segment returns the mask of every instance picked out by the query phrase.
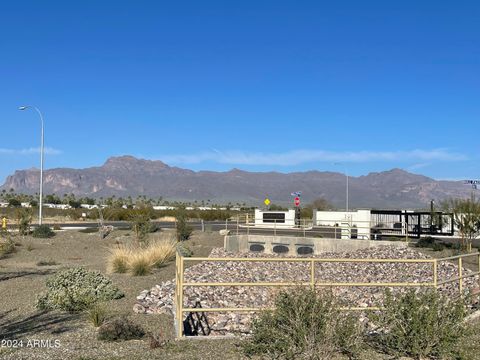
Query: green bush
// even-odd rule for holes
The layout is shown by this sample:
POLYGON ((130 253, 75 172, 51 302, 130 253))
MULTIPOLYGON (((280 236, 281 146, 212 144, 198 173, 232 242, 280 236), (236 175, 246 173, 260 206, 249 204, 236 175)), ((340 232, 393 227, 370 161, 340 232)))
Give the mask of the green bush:
POLYGON ((176 247, 178 251, 181 255, 181 256, 186 257, 192 257, 193 255, 193 251, 188 247, 185 244, 181 243, 177 243, 177 245, 176 247))
POLYGON ((4 237, 0 238, 0 258, 4 256, 12 253, 15 252, 15 242, 8 236, 6 237, 4 237))
POLYGON ((28 235, 30 231, 30 227, 32 220, 32 213, 31 209, 25 208, 18 208, 16 209, 15 210, 15 216, 18 222, 18 226, 20 235, 28 235))
POLYGON ((91 271, 81 268, 74 268, 62 271, 47 279, 46 284, 47 288, 47 292, 40 295, 37 301, 37 308, 44 310, 52 310, 57 309, 72 312, 81 311, 87 309, 97 302, 121 298, 123 294, 110 280, 97 271, 91 271))
POLYGON ((148 233, 154 233, 160 230, 160 227, 156 224, 152 222, 150 222, 146 230, 147 230, 148 233))
POLYGON ((12 198, 8 200, 8 206, 11 207, 21 207, 21 203, 20 200, 19 200, 15 198, 12 198))
POLYGON ((434 245, 433 243, 432 250, 435 251, 442 251, 446 249, 444 248, 446 248, 444 244, 440 243, 435 243, 434 245))
POLYGON ((429 247, 433 245, 435 241, 436 240, 432 237, 423 237, 418 240, 416 244, 417 247, 429 247))
POLYGON ((144 337, 145 333, 143 329, 138 325, 134 323, 125 317, 119 317, 106 322, 99 327, 98 334, 98 339, 104 341, 122 341, 136 339, 140 339, 144 337))
POLYGON ((32 236, 36 238, 50 238, 54 236, 55 234, 55 232, 51 230, 51 228, 47 225, 40 225, 33 230, 32 236))
POLYGON ((355 314, 340 311, 337 302, 331 293, 318 293, 308 288, 299 288, 292 291, 285 291, 278 294, 275 300, 275 310, 262 312, 258 319, 254 320, 252 326, 252 336, 241 344, 244 352, 247 356, 257 355, 280 359, 326 359, 339 352, 354 356, 358 353, 362 343, 362 329, 359 321, 355 314))
POLYGON ((377 335, 372 338, 372 344, 378 349, 394 356, 408 356, 416 358, 437 358, 441 359, 458 358, 459 344, 467 329, 463 321, 466 314, 465 307, 461 300, 453 301, 443 297, 437 291, 431 290, 418 293, 413 289, 395 298, 390 292, 386 292, 384 304, 385 310, 373 317, 373 322, 378 326, 377 335))
POLYGON ((88 319, 92 324, 95 327, 100 327, 106 321, 107 317, 107 310, 104 304, 95 304, 88 309, 87 311, 87 315, 88 319))
POLYGON ((129 210, 129 219, 131 226, 135 233, 137 240, 143 240, 148 233, 156 231, 156 227, 153 228, 155 225, 151 223, 151 216, 152 218, 151 208, 145 207, 146 208, 141 208, 129 210))
POLYGON ((177 212, 176 223, 176 231, 177 241, 184 241, 189 239, 193 231, 193 230, 187 223, 187 218, 186 213, 183 209, 179 209, 177 212))

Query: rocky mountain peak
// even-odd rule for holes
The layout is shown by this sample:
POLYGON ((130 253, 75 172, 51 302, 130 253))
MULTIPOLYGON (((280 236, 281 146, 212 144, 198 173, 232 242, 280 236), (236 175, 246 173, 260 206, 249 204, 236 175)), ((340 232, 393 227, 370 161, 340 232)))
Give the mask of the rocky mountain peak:
POLYGON ((150 160, 140 159, 133 156, 127 155, 112 157, 108 158, 102 167, 107 170, 139 170, 143 169, 147 171, 156 170, 160 170, 169 168, 170 167, 161 161, 157 160, 150 160))

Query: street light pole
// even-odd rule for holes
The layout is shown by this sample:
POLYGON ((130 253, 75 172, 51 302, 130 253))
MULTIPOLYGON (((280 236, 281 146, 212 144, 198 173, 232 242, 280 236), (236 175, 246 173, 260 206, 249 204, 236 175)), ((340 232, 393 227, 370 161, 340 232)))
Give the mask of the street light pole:
POLYGON ((38 114, 40 118, 41 124, 41 137, 40 160, 40 180, 39 201, 39 225, 42 225, 43 200, 43 178, 44 156, 44 122, 42 114, 38 108, 34 106, 22 106, 18 108, 20 109, 18 110, 26 110, 30 108, 33 108, 38 114))
MULTIPOLYGON (((346 212, 350 211, 349 210, 349 179, 348 170, 346 166, 344 165, 346 180, 346 212)), ((334 163, 334 165, 342 165, 342 163, 334 163)))

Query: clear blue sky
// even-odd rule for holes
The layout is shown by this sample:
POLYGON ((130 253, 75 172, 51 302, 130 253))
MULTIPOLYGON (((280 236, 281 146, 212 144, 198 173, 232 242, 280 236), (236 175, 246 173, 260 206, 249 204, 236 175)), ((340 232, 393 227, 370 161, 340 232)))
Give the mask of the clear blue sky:
POLYGON ((479 178, 480 62, 480 1, 111 1, 17 1, 2 2, 0 8, 0 182, 16 169, 38 167, 39 124, 36 113, 15 110, 22 104, 36 105, 44 113, 46 124, 47 168, 98 166, 109 156, 129 154, 192 169, 225 170, 232 169, 292 171, 311 169, 345 171, 332 163, 342 162, 353 176, 397 167, 441 179, 479 178))

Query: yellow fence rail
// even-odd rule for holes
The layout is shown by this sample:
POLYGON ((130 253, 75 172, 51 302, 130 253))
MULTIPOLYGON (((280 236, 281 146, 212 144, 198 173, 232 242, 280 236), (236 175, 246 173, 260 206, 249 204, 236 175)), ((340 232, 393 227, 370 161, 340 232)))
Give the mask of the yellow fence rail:
MULTIPOLYGON (((184 336, 183 319, 184 313, 205 312, 255 312, 267 309, 264 308, 184 308, 184 287, 219 287, 223 286, 270 287, 310 286, 313 290, 317 287, 430 287, 436 289, 446 284, 458 281, 460 295, 463 295, 464 279, 480 274, 480 253, 465 254, 438 259, 379 259, 373 258, 369 259, 363 258, 329 258, 325 259, 319 258, 237 258, 232 257, 226 258, 192 257, 188 258, 181 256, 177 251, 176 262, 176 279, 175 302, 177 339, 184 336), (293 262, 310 264, 309 282, 186 282, 184 278, 185 262, 293 262), (315 265, 318 263, 395 263, 408 264, 412 263, 423 264, 432 264, 432 281, 424 282, 317 282, 315 276, 315 265), (445 261, 458 261, 458 276, 450 279, 439 281, 438 276, 438 264, 445 261), (463 259, 476 256, 478 263, 478 271, 467 273, 463 273, 463 259)), ((382 310, 378 307, 349 307, 341 309, 351 311, 382 310)))

